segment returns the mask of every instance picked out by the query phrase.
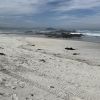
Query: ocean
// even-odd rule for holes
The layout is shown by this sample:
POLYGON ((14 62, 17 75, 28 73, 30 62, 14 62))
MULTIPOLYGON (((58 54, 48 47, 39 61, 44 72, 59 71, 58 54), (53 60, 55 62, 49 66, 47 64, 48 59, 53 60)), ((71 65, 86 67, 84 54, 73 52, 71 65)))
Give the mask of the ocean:
POLYGON ((93 42, 100 43, 100 31, 92 30, 80 30, 76 32, 80 33, 84 35, 80 40, 84 41, 93 42))
MULTIPOLYGON (((81 34, 85 35, 80 38, 74 38, 72 39, 78 40, 92 42, 100 43, 100 31, 92 30, 79 30, 74 34, 81 34)), ((16 28, 11 29, 7 28, 8 29, 4 28, 2 29, 1 27, 0 32, 0 34, 14 34, 27 35, 32 35, 33 37, 34 34, 37 35, 34 33, 38 32, 36 33, 40 32, 44 32, 42 31, 47 32, 45 30, 37 29, 31 29, 27 28, 29 29, 25 28, 24 29, 22 28, 19 29, 18 27, 18 29, 16 28)))

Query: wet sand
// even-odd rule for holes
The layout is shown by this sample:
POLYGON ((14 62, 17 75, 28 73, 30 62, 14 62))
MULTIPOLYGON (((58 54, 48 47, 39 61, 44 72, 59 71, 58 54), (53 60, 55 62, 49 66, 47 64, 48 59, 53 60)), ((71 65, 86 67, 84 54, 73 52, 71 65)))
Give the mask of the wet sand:
POLYGON ((0 100, 99 100, 100 98, 100 44, 98 43, 85 42, 81 41, 67 40, 53 39, 33 37, 29 36, 11 35, 0 35, 0 100))

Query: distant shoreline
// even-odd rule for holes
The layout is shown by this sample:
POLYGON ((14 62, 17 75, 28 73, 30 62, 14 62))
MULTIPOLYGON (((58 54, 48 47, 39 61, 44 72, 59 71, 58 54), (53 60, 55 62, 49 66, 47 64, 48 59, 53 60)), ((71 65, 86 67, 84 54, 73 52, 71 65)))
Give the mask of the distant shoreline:
POLYGON ((88 42, 99 43, 100 43, 100 37, 98 36, 87 36, 85 35, 81 37, 68 38, 64 38, 60 37, 59 38, 55 37, 48 37, 45 35, 40 35, 32 34, 28 34, 20 33, 22 34, 17 33, 19 34, 15 33, 10 33, 12 34, 8 33, 10 34, 4 33, 0 33, 0 35, 3 35, 16 36, 14 35, 19 36, 23 36, 27 37, 27 36, 31 37, 35 37, 42 38, 40 37, 51 39, 55 39, 68 40, 82 41, 88 42))

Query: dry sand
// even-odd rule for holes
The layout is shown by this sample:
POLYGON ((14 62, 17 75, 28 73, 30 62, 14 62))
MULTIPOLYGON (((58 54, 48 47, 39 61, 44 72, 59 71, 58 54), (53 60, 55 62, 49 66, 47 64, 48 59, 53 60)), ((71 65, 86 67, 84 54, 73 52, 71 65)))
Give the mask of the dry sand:
POLYGON ((4 35, 0 35, 0 100, 100 100, 100 44, 98 43, 94 43, 78 41, 68 40, 52 39, 44 38, 40 38, 28 36, 4 35), (75 49, 76 50, 68 50, 64 49, 67 47, 71 47, 75 49))

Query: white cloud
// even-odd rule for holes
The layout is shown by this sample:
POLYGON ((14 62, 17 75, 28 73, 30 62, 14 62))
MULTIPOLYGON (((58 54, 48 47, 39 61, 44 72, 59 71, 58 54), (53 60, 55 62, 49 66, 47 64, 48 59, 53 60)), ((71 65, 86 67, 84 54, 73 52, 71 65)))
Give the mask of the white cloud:
POLYGON ((100 0, 0 0, 0 15, 4 14, 9 15, 27 14, 31 14, 44 12, 48 10, 53 11, 60 12, 64 12, 77 9, 90 9, 94 7, 100 6, 100 0), (60 2, 58 6, 53 5, 53 7, 51 7, 47 4, 51 2, 60 2))
POLYGON ((74 10, 81 9, 92 9, 92 8, 100 6, 100 0, 70 0, 69 2, 67 1, 64 2, 59 5, 59 7, 55 8, 54 11, 63 12, 74 10))
POLYGON ((34 25, 35 21, 34 17, 33 16, 30 20, 29 17, 28 17, 24 19, 23 16, 26 17, 23 15, 31 16, 39 13, 41 15, 44 11, 44 14, 39 20, 39 16, 35 15, 38 17, 39 21, 35 23, 39 23, 40 25, 42 22, 42 17, 45 16, 45 18, 49 19, 51 20, 46 20, 46 22, 48 25, 50 21, 50 24, 54 23, 60 25, 68 25, 73 26, 75 24, 76 26, 79 25, 85 25, 91 23, 91 24, 96 23, 94 24, 98 23, 99 24, 100 22, 98 21, 100 17, 99 11, 95 8, 100 6, 100 0, 0 0, 0 20, 1 24, 4 23, 6 24, 7 22, 10 26, 10 23, 18 23, 34 25), (77 16, 71 15, 70 16, 66 13, 74 10, 79 10, 81 9, 90 9, 95 10, 99 13, 95 13, 97 14, 91 16, 88 14, 86 15, 89 15, 81 18, 77 16), (50 10, 50 14, 49 12, 50 10), (63 13, 64 11, 65 13, 63 13), (39 22, 40 20, 40 23, 39 22), (77 22, 77 25, 76 24, 77 22))
POLYGON ((37 13, 39 9, 39 7, 43 6, 44 4, 43 0, 0 0, 0 14, 14 15, 15 13, 15 15, 18 14, 26 14, 37 13))

